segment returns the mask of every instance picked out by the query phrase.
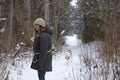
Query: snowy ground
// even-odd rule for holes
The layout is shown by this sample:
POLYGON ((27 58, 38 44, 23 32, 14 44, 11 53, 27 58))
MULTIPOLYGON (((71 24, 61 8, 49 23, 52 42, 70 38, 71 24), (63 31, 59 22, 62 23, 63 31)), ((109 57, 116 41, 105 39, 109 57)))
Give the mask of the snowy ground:
MULTIPOLYGON (((53 71, 51 72, 47 72, 46 75, 46 80, 106 80, 104 76, 103 77, 104 73, 103 68, 105 67, 101 67, 104 65, 101 59, 99 59, 98 49, 100 49, 101 43, 97 42, 93 42, 88 44, 81 44, 83 43, 79 40, 78 40, 76 35, 72 35, 74 36, 67 36, 65 37, 66 41, 66 43, 63 47, 63 48, 62 52, 59 52, 59 54, 53 56, 53 71), (70 49, 72 52, 72 61, 69 63, 68 64, 65 58, 65 52, 70 49)), ((30 52, 22 53, 21 52, 21 56, 20 56, 15 60, 14 65, 11 65, 10 73, 9 78, 9 80, 38 80, 37 72, 34 70, 30 68, 32 57, 32 52, 28 51, 30 52)), ((111 73, 107 73, 110 74, 108 80, 113 80, 113 74, 111 73)))

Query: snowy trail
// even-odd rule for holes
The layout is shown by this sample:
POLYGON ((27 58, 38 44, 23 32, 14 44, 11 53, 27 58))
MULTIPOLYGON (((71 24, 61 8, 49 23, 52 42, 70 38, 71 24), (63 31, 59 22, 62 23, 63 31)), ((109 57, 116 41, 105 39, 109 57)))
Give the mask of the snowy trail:
MULTIPOLYGON (((106 69, 104 68, 108 65, 104 65, 105 61, 104 63, 102 59, 101 60, 99 53, 98 54, 98 49, 100 49, 101 45, 101 43, 99 42, 92 42, 88 44, 84 44, 80 42, 79 41, 76 37, 76 35, 72 35, 74 36, 67 36, 66 39, 66 44, 63 46, 62 51, 57 54, 53 56, 53 71, 51 72, 47 72, 46 75, 46 80, 105 80, 105 74, 103 74, 103 71, 106 69), (67 50, 71 50, 72 52, 72 62, 68 64, 65 58, 65 53, 67 50)), ((30 68, 32 57, 31 52, 25 52, 27 53, 22 53, 23 56, 16 59, 14 64, 15 64, 12 68, 9 76, 9 80, 38 80, 37 71, 30 68), (24 54, 27 55, 25 58, 24 54)), ((114 80, 112 79, 113 74, 111 74, 112 72, 111 73, 112 68, 110 68, 110 74, 108 74, 109 79, 107 80, 114 80)))
MULTIPOLYGON (((81 44, 74 46, 68 45, 64 45, 63 48, 62 52, 59 52, 59 54, 53 56, 53 71, 51 72, 47 72, 46 75, 46 80, 89 80, 91 77, 91 80, 97 80, 98 78, 102 78, 102 73, 102 68, 95 69, 93 68, 97 63, 100 67, 101 66, 103 65, 101 61, 102 60, 98 58, 99 56, 97 51, 98 45, 97 41, 89 44, 81 44), (65 57, 65 52, 70 49, 72 52, 72 62, 68 64, 67 63, 65 57)), ((30 68, 32 57, 31 52, 25 52, 27 53, 22 53, 23 56, 18 58, 17 57, 14 64, 16 65, 12 66, 12 67, 9 78, 9 80, 38 80, 37 71, 30 68), (28 56, 25 56, 26 55, 28 56)), ((104 79, 100 79, 102 80, 104 79)))
MULTIPOLYGON (((113 72, 116 68, 114 63, 110 63, 108 67, 107 63, 101 56, 99 52, 102 48, 101 49, 102 43, 100 42, 95 41, 87 44, 84 44, 78 40, 76 35, 72 35, 74 36, 66 36, 66 44, 63 46, 62 51, 57 54, 53 56, 53 71, 51 72, 47 72, 46 75, 46 80, 111 80, 115 80, 114 74, 113 72), (65 53, 67 50, 71 50, 72 52, 72 62, 68 64, 65 58, 65 53), (107 75, 106 73, 107 71, 107 75), (106 78, 107 76, 107 79, 106 78)), ((34 70, 30 68, 32 57, 31 53, 33 53, 29 51, 25 53, 21 53, 16 59, 13 65, 10 65, 10 69, 9 80, 38 80, 37 71, 34 70)), ((116 80, 119 80, 120 80, 120 79, 119 75, 116 75, 116 80)))
MULTIPOLYGON (((58 52, 60 53, 54 56, 53 57, 53 71, 51 72, 47 72, 46 75, 46 80, 73 80, 73 78, 78 77, 79 77, 80 70, 79 67, 80 69, 79 65, 80 67, 79 54, 80 54, 79 47, 75 45, 78 45, 78 41, 76 37, 76 35, 73 36, 75 37, 70 36, 68 37, 67 35, 66 39, 67 43, 66 42, 67 46, 64 46, 62 52, 58 52), (68 64, 67 63, 67 62, 65 58, 65 51, 69 50, 67 49, 71 49, 72 51, 72 62, 68 64), (69 44, 70 42, 70 46, 69 44)), ((37 71, 30 68, 32 57, 30 56, 26 58, 25 59, 23 54, 23 57, 19 57, 19 58, 15 60, 15 64, 16 65, 12 66, 11 74, 10 72, 9 80, 38 80, 37 71)), ((29 55, 32 53, 30 52, 25 52, 27 53, 23 53, 29 55)))
MULTIPOLYGON (((76 67, 80 65, 79 62, 79 58, 77 54, 73 56, 73 62, 68 65, 65 59, 65 54, 63 53, 61 53, 55 56, 53 56, 53 71, 51 72, 47 72, 46 75, 46 80, 70 80, 70 77, 73 78, 72 75, 73 77, 72 66, 74 70, 75 71, 73 72, 78 74, 78 72, 75 72, 76 71, 78 71, 79 67, 78 68, 76 67)), ((21 64, 21 66, 20 65, 13 68, 12 74, 10 78, 10 80, 31 80, 35 79, 33 80, 38 80, 37 71, 30 68, 31 62, 31 58, 26 58, 22 63, 22 61, 18 64, 21 64), (20 67, 22 66, 22 68, 20 67)))
MULTIPOLYGON (((85 48, 86 50, 85 45, 80 45, 82 46, 78 45, 80 46, 63 46, 63 51, 56 55, 56 57, 54 54, 53 59, 53 71, 51 72, 47 72, 46 75, 46 80, 80 80, 78 79, 84 80, 88 78, 86 77, 89 76, 88 69, 87 70, 86 66, 84 62, 85 50, 85 48), (68 64, 67 63, 66 59, 65 58, 65 52, 70 49, 72 52, 72 62, 68 64), (87 76, 85 76, 86 74, 87 76)), ((37 71, 30 68, 32 57, 30 56, 31 57, 24 58, 19 61, 17 61, 16 59, 16 66, 13 67, 12 69, 13 69, 11 73, 13 75, 11 75, 9 80, 31 80, 35 79, 33 80, 38 80, 37 71)), ((32 53, 30 52, 25 53, 23 54, 28 54, 28 55, 32 53)), ((89 46, 88 48, 90 48, 89 46)), ((17 59, 19 60, 19 58, 17 59)))

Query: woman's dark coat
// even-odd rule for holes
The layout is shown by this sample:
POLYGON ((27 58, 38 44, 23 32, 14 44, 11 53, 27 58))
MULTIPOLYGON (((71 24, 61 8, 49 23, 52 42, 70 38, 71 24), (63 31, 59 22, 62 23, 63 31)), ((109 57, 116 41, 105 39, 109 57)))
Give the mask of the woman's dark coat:
POLYGON ((51 35, 52 31, 45 29, 47 30, 43 31, 37 36, 36 37, 34 41, 33 48, 33 50, 35 54, 33 58, 32 64, 31 67, 32 69, 46 71, 52 71, 52 52, 50 51, 52 46, 52 43, 50 35, 51 35))

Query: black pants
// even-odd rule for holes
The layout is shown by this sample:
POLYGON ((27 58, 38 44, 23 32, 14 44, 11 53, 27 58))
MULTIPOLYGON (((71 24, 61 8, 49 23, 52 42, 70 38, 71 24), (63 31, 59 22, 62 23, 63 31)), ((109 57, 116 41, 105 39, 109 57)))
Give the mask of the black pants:
POLYGON ((45 80, 45 73, 47 72, 39 70, 38 69, 38 74, 39 80, 45 80))

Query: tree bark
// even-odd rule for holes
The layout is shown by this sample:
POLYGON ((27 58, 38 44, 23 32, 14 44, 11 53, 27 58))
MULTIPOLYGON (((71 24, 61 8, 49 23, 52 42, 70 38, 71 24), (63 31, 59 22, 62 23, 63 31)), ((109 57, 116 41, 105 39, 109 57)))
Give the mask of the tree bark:
POLYGON ((5 28, 4 42, 4 43, 10 50, 12 47, 12 42, 13 28, 13 17, 14 13, 13 4, 13 0, 11 0, 9 3, 9 16, 7 22, 8 23, 5 28))
POLYGON ((31 0, 24 0, 24 21, 23 25, 24 23, 23 29, 24 31, 23 36, 24 34, 23 41, 23 42, 27 44, 28 47, 31 47, 32 46, 32 42, 30 38, 32 37, 32 31, 33 33, 32 28, 32 26, 30 26, 31 22, 31 0))
POLYGON ((49 0, 45 0, 45 5, 44 9, 45 7, 44 14, 45 20, 47 25, 49 25, 49 0))

